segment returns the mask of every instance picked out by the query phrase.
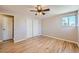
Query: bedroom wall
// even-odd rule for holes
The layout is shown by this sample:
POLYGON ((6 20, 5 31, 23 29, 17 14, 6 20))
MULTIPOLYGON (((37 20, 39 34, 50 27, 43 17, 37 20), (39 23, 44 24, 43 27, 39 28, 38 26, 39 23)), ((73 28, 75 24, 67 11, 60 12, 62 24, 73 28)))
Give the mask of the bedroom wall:
MULTIPOLYGON (((43 27, 42 31, 43 35, 47 35, 48 36, 57 38, 61 39, 66 40, 77 42, 78 41, 77 38, 77 28, 75 27, 63 27, 61 23, 62 19, 63 16, 71 14, 69 13, 65 13, 67 14, 56 15, 42 20, 42 29, 43 27)), ((74 14, 73 12, 72 15, 74 14)))
POLYGON ((15 42, 21 41, 22 40, 26 38, 26 22, 25 24, 26 20, 26 16, 25 18, 23 15, 15 15, 14 18, 14 38, 15 42))

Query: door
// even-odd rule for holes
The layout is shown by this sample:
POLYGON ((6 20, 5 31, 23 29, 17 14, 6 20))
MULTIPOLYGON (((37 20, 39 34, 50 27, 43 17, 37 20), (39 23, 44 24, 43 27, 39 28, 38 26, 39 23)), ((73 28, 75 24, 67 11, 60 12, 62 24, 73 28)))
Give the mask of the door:
POLYGON ((9 16, 5 16, 5 14, 2 19, 2 34, 3 40, 13 39, 13 34, 12 36, 13 30, 13 17, 9 16))
POLYGON ((36 19, 34 19, 33 22, 33 36, 38 36, 39 34, 39 30, 40 26, 39 25, 39 21, 36 19))
POLYGON ((3 16, 2 23, 2 32, 3 40, 7 40, 8 38, 8 25, 7 27, 8 23, 7 25, 8 19, 7 21, 8 18, 3 16))
POLYGON ((39 20, 35 19, 27 19, 27 28, 26 26, 27 30, 27 38, 36 36, 40 35, 40 25, 39 20))
POLYGON ((26 25, 27 24, 26 28, 27 26, 27 38, 34 36, 33 35, 33 26, 32 19, 27 19, 26 23, 27 21, 26 25))

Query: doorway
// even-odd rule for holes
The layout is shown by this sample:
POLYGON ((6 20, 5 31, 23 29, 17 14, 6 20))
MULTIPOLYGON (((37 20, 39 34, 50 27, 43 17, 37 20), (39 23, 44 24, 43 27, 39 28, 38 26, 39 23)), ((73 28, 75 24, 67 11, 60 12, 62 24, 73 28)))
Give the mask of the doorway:
POLYGON ((2 19, 1 17, 2 21, 2 41, 13 40, 14 38, 14 16, 8 15, 2 15, 2 19))

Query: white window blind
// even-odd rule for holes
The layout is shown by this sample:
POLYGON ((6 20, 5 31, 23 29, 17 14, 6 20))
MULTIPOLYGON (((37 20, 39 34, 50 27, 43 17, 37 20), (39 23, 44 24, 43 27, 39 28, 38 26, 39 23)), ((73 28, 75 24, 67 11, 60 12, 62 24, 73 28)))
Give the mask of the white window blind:
POLYGON ((65 26, 76 26, 76 19, 77 19, 75 15, 73 16, 66 16, 62 18, 62 25, 65 26))

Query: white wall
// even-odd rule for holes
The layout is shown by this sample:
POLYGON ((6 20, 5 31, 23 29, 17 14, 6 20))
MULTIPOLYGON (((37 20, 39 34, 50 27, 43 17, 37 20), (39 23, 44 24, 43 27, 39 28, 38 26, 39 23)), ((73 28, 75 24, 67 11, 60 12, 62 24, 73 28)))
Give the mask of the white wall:
POLYGON ((74 41, 77 42, 78 41, 77 38, 77 31, 76 33, 77 29, 76 27, 63 27, 61 23, 62 19, 62 16, 64 15, 58 15, 45 19, 42 20, 42 24, 43 28, 42 26, 43 30, 42 33, 43 31, 43 35, 47 35, 53 37, 60 38, 66 40, 74 41))
POLYGON ((26 38, 26 17, 22 15, 14 15, 14 38, 15 42, 18 41, 19 41, 26 38))

